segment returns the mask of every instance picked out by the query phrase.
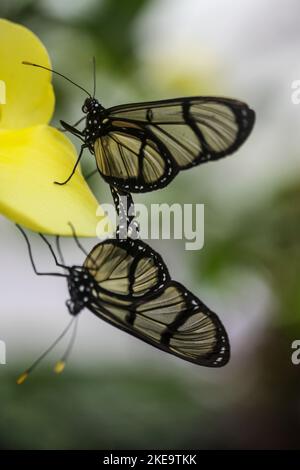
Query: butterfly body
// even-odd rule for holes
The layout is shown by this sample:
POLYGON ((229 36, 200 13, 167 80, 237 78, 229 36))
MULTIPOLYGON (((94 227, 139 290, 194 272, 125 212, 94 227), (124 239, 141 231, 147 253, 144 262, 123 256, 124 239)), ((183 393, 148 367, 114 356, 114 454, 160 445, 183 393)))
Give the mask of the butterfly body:
POLYGON ((106 131, 105 129, 107 122, 106 116, 105 109, 95 98, 87 98, 84 103, 82 110, 86 115, 86 123, 84 131, 83 130, 85 143, 88 147, 92 154, 94 152, 94 143, 97 138, 101 137, 101 134, 106 131))

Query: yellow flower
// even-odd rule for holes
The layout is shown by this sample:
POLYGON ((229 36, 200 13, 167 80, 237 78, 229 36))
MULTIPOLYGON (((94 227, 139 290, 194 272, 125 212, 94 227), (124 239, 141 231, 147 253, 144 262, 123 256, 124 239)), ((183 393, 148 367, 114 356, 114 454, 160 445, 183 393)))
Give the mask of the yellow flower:
POLYGON ((97 222, 103 226, 104 212, 96 214, 98 203, 78 169, 70 182, 64 186, 56 186, 53 181, 65 179, 76 160, 77 151, 65 135, 48 125, 53 113, 55 101, 51 80, 51 72, 41 72, 32 67, 22 65, 22 61, 28 60, 51 68, 51 64, 46 49, 37 37, 25 27, 0 18, 0 213, 32 230, 51 234, 72 235, 68 222, 72 222, 79 236, 95 236, 97 222))

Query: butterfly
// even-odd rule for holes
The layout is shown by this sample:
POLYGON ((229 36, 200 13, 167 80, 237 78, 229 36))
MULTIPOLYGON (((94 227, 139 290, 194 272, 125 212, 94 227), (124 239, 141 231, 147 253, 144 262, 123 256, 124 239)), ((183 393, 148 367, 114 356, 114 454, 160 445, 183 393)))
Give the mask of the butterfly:
MULTIPOLYGON (((168 185, 179 172, 209 161, 215 161, 236 151, 244 142, 251 132, 255 121, 255 112, 245 103, 231 98, 197 96, 121 105, 106 109, 95 97, 95 84, 93 95, 80 86, 58 72, 51 70, 85 91, 88 95, 82 107, 83 117, 74 125, 61 121, 63 128, 71 133, 83 142, 76 162, 68 178, 64 181, 55 183, 64 185, 71 179, 82 156, 84 149, 88 149, 95 157, 98 171, 106 182, 124 191, 142 193, 162 188, 168 185), (82 131, 77 127, 85 118, 85 126, 82 131)), ((29 62, 22 63, 50 70, 45 67, 29 62)))
MULTIPOLYGON (((230 347, 228 337, 224 327, 216 314, 211 311, 204 303, 180 283, 171 279, 168 269, 161 256, 144 242, 138 239, 108 239, 96 244, 88 254, 79 242, 74 232, 75 241, 86 257, 82 266, 68 266, 58 260, 52 246, 46 238, 40 234, 52 253, 56 265, 65 271, 58 273, 40 273, 36 268, 28 238, 22 228, 18 226, 25 238, 28 247, 31 263, 36 274, 61 276, 66 278, 70 297, 66 303, 69 312, 75 320, 85 308, 104 321, 163 351, 195 364, 210 367, 222 367, 228 362, 230 355, 230 347)), ((45 355, 58 341, 57 339, 40 358, 20 376, 18 383, 22 383, 45 355)), ((59 373, 64 368, 65 359, 58 362, 56 369, 59 373)), ((59 338, 63 336, 69 327, 69 325, 59 338)))

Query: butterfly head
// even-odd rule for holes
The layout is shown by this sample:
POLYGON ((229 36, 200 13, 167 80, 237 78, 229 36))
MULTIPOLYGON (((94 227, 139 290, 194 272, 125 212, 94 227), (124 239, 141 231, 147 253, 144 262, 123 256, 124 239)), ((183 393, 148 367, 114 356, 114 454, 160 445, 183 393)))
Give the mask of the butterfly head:
POLYGON ((82 112, 86 114, 99 112, 103 108, 97 99, 96 99, 92 97, 87 97, 89 98, 86 98, 82 107, 82 112))
POLYGON ((88 304, 93 296, 94 296, 95 282, 92 276, 86 269, 79 267, 73 266, 70 270, 68 280, 68 286, 70 295, 70 299, 66 303, 69 313, 73 316, 75 316, 81 312, 88 304))

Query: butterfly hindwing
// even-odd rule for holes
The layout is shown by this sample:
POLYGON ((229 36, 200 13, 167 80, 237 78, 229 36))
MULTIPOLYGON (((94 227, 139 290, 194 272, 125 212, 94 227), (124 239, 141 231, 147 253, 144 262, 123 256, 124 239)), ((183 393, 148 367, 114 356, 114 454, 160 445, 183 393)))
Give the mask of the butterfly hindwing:
POLYGON ((117 296, 131 300, 155 291, 161 288, 170 278, 168 270, 160 255, 153 250, 145 243, 140 240, 135 240, 128 238, 123 240, 114 239, 112 240, 107 240, 96 245, 92 250, 85 261, 84 266, 89 272, 97 283, 101 290, 112 296, 117 296))
POLYGON ((149 129, 144 126, 133 126, 127 122, 115 121, 110 131, 98 138, 94 144, 94 149, 98 170, 106 181, 110 184, 127 191, 134 192, 144 192, 153 190, 167 185, 175 176, 179 172, 168 150, 156 135, 149 129))

